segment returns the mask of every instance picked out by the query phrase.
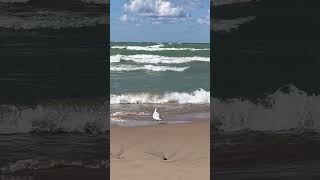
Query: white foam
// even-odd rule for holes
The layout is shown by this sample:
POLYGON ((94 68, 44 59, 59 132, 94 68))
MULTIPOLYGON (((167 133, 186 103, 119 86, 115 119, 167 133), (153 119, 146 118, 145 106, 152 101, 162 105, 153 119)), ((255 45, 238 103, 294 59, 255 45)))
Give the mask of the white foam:
POLYGON ((118 117, 131 115, 135 115, 142 116, 151 115, 151 113, 145 112, 125 112, 121 111, 119 112, 115 112, 111 114, 111 117, 118 117))
POLYGON ((169 92, 162 95, 152 94, 147 93, 127 94, 118 95, 112 94, 111 97, 110 104, 161 104, 168 103, 173 102, 171 103, 188 104, 206 104, 210 103, 210 92, 200 89, 189 93, 183 92, 169 92))
POLYGON ((187 51, 185 50, 193 51, 197 51, 210 50, 210 48, 181 48, 169 47, 165 48, 163 44, 157 44, 159 45, 145 46, 113 46, 110 48, 115 49, 125 49, 129 50, 144 51, 187 51))
POLYGON ((211 118, 214 123, 219 124, 220 128, 226 130, 239 130, 243 129, 264 130, 269 130, 273 131, 293 129, 307 128, 320 130, 320 96, 309 96, 304 92, 293 86, 289 86, 290 91, 289 93, 285 93, 279 90, 269 96, 267 102, 271 104, 271 107, 260 104, 255 104, 247 100, 235 99, 231 99, 228 101, 224 101, 217 99, 212 99, 212 111, 211 118))
POLYGON ((88 106, 66 105, 53 105, 43 106, 39 105, 35 108, 31 108, 27 107, 22 109, 12 105, 0 105, 0 134, 25 133, 36 131, 45 131, 52 132, 56 131, 71 132, 83 132, 98 133, 105 132, 109 128, 108 117, 109 115, 108 108, 104 106, 94 106, 86 105, 88 106))
POLYGON ((144 63, 157 64, 161 63, 166 64, 174 64, 187 63, 195 61, 206 62, 210 62, 210 57, 201 57, 197 56, 191 57, 171 57, 155 55, 142 54, 130 55, 122 55, 116 54, 118 55, 114 55, 110 56, 110 62, 120 62, 121 60, 128 61, 132 61, 138 63, 144 63))
POLYGON ((128 47, 126 46, 113 46, 110 48, 115 49, 126 49, 128 47))
POLYGON ((143 70, 159 72, 160 71, 171 71, 182 72, 189 68, 190 67, 179 67, 163 66, 145 65, 144 66, 126 65, 117 65, 113 66, 114 65, 110 66, 110 70, 113 71, 138 71, 143 70))
POLYGON ((122 55, 118 54, 116 55, 114 55, 110 56, 110 62, 120 62, 122 55))
POLYGON ((15 15, 0 15, 0 27, 18 30, 21 29, 31 29, 46 28, 50 29, 73 28, 77 28, 107 24, 107 17, 103 16, 97 17, 88 17, 84 15, 65 11, 37 11, 33 12, 16 13, 15 15))

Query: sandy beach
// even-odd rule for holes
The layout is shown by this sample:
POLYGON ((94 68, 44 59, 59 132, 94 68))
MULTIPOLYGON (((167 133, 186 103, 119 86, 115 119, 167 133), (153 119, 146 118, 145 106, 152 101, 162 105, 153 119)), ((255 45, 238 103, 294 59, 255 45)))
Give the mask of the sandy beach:
POLYGON ((204 122, 197 122, 182 124, 162 124, 145 127, 112 127, 110 136, 111 154, 110 160, 111 164, 111 169, 110 171, 111 179, 118 180, 165 180, 209 180, 210 176, 209 171, 210 173, 210 143, 209 138, 210 128, 209 121, 204 122))

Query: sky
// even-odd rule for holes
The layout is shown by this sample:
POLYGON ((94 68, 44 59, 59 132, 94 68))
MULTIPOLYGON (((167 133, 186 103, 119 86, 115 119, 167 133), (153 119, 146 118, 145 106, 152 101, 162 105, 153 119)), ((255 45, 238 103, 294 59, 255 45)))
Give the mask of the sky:
POLYGON ((199 42, 206 43, 210 42, 210 0, 110 0, 110 19, 111 41, 114 42, 199 42))

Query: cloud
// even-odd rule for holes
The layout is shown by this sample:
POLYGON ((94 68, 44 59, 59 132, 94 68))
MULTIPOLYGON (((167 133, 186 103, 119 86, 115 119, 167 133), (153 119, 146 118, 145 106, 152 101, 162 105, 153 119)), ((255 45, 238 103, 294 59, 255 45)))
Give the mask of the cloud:
POLYGON ((160 24, 164 22, 167 23, 174 23, 184 21, 190 18, 188 11, 190 11, 191 4, 200 4, 195 2, 202 1, 200 0, 190 0, 189 3, 182 3, 182 1, 189 2, 185 0, 130 0, 123 5, 124 13, 125 14, 120 17, 120 21, 125 22, 132 22, 134 21, 140 23, 148 22, 152 24, 160 24))
POLYGON ((206 25, 210 26, 210 12, 208 9, 208 12, 206 16, 198 18, 196 21, 197 23, 206 25))
POLYGON ((136 20, 136 18, 134 17, 130 17, 126 14, 124 14, 119 18, 121 22, 135 22, 136 20))
POLYGON ((190 12, 194 10, 198 10, 203 7, 207 0, 128 0, 123 6, 124 14, 120 17, 120 21, 125 22, 132 22, 141 24, 144 23, 158 24, 167 23, 173 23, 189 21, 195 21, 201 24, 209 24, 210 19, 209 15, 204 17, 196 18, 191 18, 190 12))
POLYGON ((129 21, 128 20, 128 18, 127 14, 125 14, 120 17, 120 21, 125 22, 129 21))
POLYGON ((207 15, 206 17, 200 18, 199 18, 195 21, 200 24, 204 24, 209 26, 210 24, 210 19, 207 15))
POLYGON ((185 10, 182 6, 178 6, 171 2, 172 1, 158 0, 130 0, 130 2, 124 4, 124 11, 127 13, 134 13, 139 16, 144 16, 157 18, 155 17, 186 17, 187 15, 185 10))

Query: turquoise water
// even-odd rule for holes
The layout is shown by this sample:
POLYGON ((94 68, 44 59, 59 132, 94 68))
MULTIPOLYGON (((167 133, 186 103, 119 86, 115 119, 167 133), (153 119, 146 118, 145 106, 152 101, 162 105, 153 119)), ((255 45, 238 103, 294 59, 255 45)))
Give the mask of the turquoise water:
POLYGON ((158 107, 158 110, 166 121, 171 122, 191 121, 195 119, 209 119, 210 87, 210 44, 200 43, 123 43, 111 43, 110 68, 111 86, 111 124, 142 125, 151 124, 153 109, 158 107))
POLYGON ((210 64, 210 55, 209 44, 194 44, 186 43, 184 44, 170 43, 111 43, 111 60, 110 64, 111 76, 111 94, 136 93, 140 92, 162 94, 166 92, 192 92, 200 88, 209 91, 210 86, 209 82, 210 64))

